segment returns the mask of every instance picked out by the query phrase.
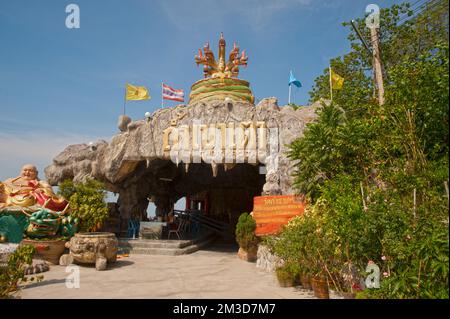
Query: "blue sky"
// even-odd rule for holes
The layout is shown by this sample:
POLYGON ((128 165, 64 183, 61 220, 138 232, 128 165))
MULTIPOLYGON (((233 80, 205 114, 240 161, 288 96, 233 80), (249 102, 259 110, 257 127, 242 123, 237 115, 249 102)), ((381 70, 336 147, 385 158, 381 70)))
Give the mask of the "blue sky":
MULTIPOLYGON (((151 100, 127 103, 127 114, 134 119, 141 119, 146 111, 153 111, 161 106, 160 86, 162 81, 175 88, 184 89, 187 97, 192 84, 203 77, 201 68, 194 64, 194 55, 208 40, 215 53, 220 32, 224 32, 228 50, 235 42, 249 54, 248 68, 241 68, 240 77, 249 81, 256 98, 277 96, 281 105, 287 104, 289 69, 293 70, 295 75, 303 84, 302 88, 293 90, 293 102, 307 105, 309 91, 315 79, 328 65, 329 59, 349 52, 348 31, 340 23, 363 15, 366 5, 373 2, 356 0, 257 0, 230 0, 226 1, 198 0, 167 0, 155 1, 133 0, 80 0, 12 1, 0 0, 0 181, 17 174, 22 164, 30 162, 38 166, 40 177, 44 178, 43 169, 51 163, 52 158, 70 144, 106 139, 117 133, 117 118, 122 113, 125 83, 144 85, 150 89, 151 100), (64 9, 72 2, 80 7, 80 29, 68 29, 65 25, 67 14, 64 9)), ((380 7, 387 7, 399 1, 376 1, 380 7)), ((167 101, 167 107, 176 103, 167 101)))

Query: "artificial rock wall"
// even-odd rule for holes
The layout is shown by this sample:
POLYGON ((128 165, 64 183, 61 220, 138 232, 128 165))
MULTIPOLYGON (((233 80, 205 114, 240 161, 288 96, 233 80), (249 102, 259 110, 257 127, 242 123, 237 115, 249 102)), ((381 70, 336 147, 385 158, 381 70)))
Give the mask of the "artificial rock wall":
POLYGON ((122 218, 129 218, 146 210, 149 196, 153 198, 157 209, 157 216, 167 211, 172 203, 182 197, 208 189, 218 210, 228 215, 236 201, 243 200, 247 202, 253 196, 264 195, 293 194, 291 175, 295 165, 286 157, 287 145, 302 135, 307 123, 313 121, 316 116, 315 111, 320 105, 316 104, 295 110, 289 106, 278 107, 276 98, 266 98, 255 106, 251 103, 231 101, 216 101, 186 105, 180 105, 170 108, 158 109, 146 119, 134 121, 126 117, 121 117, 118 124, 120 132, 111 138, 111 142, 99 141, 91 145, 84 144, 70 145, 53 159, 53 164, 45 169, 46 178, 53 186, 66 179, 71 179, 78 183, 92 177, 103 182, 108 190, 119 194, 118 207, 122 218), (264 123, 268 130, 275 128, 277 143, 271 143, 268 136, 266 148, 269 154, 264 163, 223 164, 219 162, 184 165, 182 161, 174 163, 163 147, 174 138, 165 134, 168 128, 173 127, 191 126, 194 121, 201 124, 234 123, 238 126, 241 122, 264 123), (259 169, 265 164, 265 172, 259 169))

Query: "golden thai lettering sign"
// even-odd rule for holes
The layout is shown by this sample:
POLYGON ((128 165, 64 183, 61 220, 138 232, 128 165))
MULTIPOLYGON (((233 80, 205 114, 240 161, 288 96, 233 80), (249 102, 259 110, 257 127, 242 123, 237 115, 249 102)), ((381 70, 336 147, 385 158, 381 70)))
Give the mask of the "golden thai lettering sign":
POLYGON ((268 136, 273 149, 278 150, 278 129, 268 130, 265 122, 261 121, 249 121, 239 122, 202 124, 194 121, 193 125, 181 125, 177 126, 177 120, 170 124, 172 125, 163 131, 163 138, 162 151, 164 156, 170 157, 173 162, 194 163, 206 162, 207 163, 265 163, 267 155, 268 136))
POLYGON ((290 219, 298 215, 303 214, 305 206, 305 204, 299 196, 291 195, 282 195, 278 196, 262 196, 254 197, 253 216, 257 224, 255 234, 259 236, 275 234, 280 231, 281 226, 287 224, 290 219))

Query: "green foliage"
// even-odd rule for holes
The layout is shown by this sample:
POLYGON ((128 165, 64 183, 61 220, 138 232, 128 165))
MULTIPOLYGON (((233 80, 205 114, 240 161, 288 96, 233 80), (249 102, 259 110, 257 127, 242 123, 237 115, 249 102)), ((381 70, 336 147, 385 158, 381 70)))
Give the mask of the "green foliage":
POLYGON ((290 286, 294 285, 297 281, 299 277, 300 271, 299 265, 296 263, 285 263, 284 265, 277 268, 276 270, 276 274, 279 281, 284 284, 290 286))
POLYGON ((403 152, 408 159, 417 160, 421 165, 426 157, 431 160, 438 159, 448 153, 448 136, 449 132, 448 113, 449 86, 448 67, 448 45, 440 43, 435 46, 433 52, 428 52, 415 59, 407 57, 390 72, 391 84, 386 94, 388 102, 386 109, 381 111, 388 117, 386 122, 390 126, 392 142, 400 145, 406 139, 407 143, 402 144, 403 152), (406 136, 399 135, 407 132, 406 136))
POLYGON ((236 234, 236 239, 238 243, 241 248, 247 251, 251 249, 256 247, 258 243, 258 239, 255 235, 256 223, 252 216, 247 213, 240 214, 240 216, 236 225, 235 236, 236 234))
POLYGON ((316 276, 321 276, 325 270, 321 265, 323 258, 328 256, 323 256, 327 247, 327 243, 322 240, 321 231, 318 226, 318 221, 315 217, 317 212, 307 208, 303 216, 294 218, 283 228, 282 232, 278 236, 267 242, 271 250, 284 261, 285 265, 292 267, 292 265, 298 265, 298 273, 303 275, 316 276), (321 250, 322 255, 318 255, 321 250))
MULTIPOLYGON (((372 59, 352 31, 348 39, 352 42, 352 52, 331 61, 332 68, 345 78, 344 89, 333 91, 333 103, 324 101, 316 122, 309 125, 303 137, 291 143, 289 157, 298 163, 295 175, 295 185, 300 193, 306 194, 311 203, 303 217, 297 218, 276 238, 269 241, 274 252, 285 260, 297 260, 302 270, 310 274, 326 273, 337 290, 346 291, 366 277, 365 268, 370 259, 382 268, 381 289, 367 289, 358 294, 358 298, 448 298, 449 247, 448 214, 448 198, 443 184, 449 179, 448 164, 448 29, 442 21, 448 21, 448 12, 440 1, 406 23, 398 24, 400 15, 410 11, 407 4, 393 6, 381 11, 381 51, 385 75, 385 104, 380 106, 374 98, 370 71, 372 59)), ((311 93, 312 101, 329 97, 328 69, 324 74, 318 77, 311 93)), ((357 26, 367 37, 369 33, 364 24, 364 19, 357 19, 357 26)))
POLYGON ((295 177, 295 185, 301 193, 309 195, 313 200, 319 193, 319 187, 327 180, 331 179, 337 174, 343 172, 356 175, 363 173, 357 169, 362 165, 366 165, 367 159, 363 154, 364 148, 367 144, 368 140, 374 133, 372 130, 368 129, 368 125, 360 120, 348 121, 347 117, 343 109, 335 107, 334 105, 324 105, 318 112, 318 120, 314 123, 309 124, 304 138, 298 139, 293 142, 290 147, 289 156, 292 160, 299 160, 295 177))
POLYGON ((11 298, 14 294, 18 292, 20 284, 25 282, 37 280, 38 281, 42 280, 42 276, 34 277, 25 277, 24 270, 26 266, 32 263, 32 258, 36 251, 35 247, 31 245, 24 245, 18 247, 16 251, 9 256, 7 264, 5 267, 0 266, 0 299, 11 298))
POLYGON ((106 193, 104 190, 104 186, 99 182, 94 180, 90 180, 84 183, 75 184, 70 180, 66 180, 59 185, 59 194, 61 195, 69 201, 72 210, 71 217, 73 218, 77 218, 81 221, 79 226, 81 231, 94 231, 108 216, 108 209, 105 201, 106 193))

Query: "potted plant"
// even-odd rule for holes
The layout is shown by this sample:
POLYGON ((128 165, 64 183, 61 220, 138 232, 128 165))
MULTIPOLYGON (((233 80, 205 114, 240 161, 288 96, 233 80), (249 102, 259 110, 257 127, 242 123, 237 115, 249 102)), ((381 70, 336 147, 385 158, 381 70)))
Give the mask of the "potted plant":
POLYGON ((118 248, 118 241, 114 233, 105 232, 101 231, 102 225, 105 220, 109 215, 108 207, 105 201, 106 195, 103 184, 95 180, 89 180, 83 183, 74 183, 69 179, 60 184, 60 194, 69 199, 69 202, 73 211, 73 216, 80 219, 80 232, 71 238, 70 242, 65 245, 70 249, 70 253, 63 256, 60 261, 61 266, 69 264, 73 261, 84 264, 95 263, 96 270, 105 270, 108 263, 112 263, 116 261, 118 248))
POLYGON ((299 279, 300 283, 304 289, 312 290, 311 281, 311 275, 312 273, 310 263, 306 256, 302 256, 302 257, 299 262, 299 279))
POLYGON ((276 275, 280 286, 283 287, 291 287, 295 286, 295 278, 294 276, 286 266, 283 266, 276 268, 276 275))
POLYGON ((300 283, 299 282, 299 277, 300 271, 299 264, 296 262, 291 261, 289 262, 285 262, 284 265, 280 266, 281 267, 276 268, 276 273, 278 281, 281 287, 291 287, 295 286, 300 283))
POLYGON ((360 283, 361 279, 362 279, 358 272, 357 266, 353 264, 349 261, 346 261, 343 265, 342 270, 339 272, 342 284, 341 285, 342 289, 341 294, 344 299, 355 299, 356 293, 362 290, 360 283))
POLYGON ((319 271, 315 273, 315 274, 311 279, 311 285, 314 292, 314 294, 317 298, 324 299, 329 299, 329 289, 328 282, 326 274, 322 271, 319 271))
POLYGON ((240 248, 238 254, 239 258, 247 261, 252 262, 256 261, 257 257, 258 242, 259 242, 258 238, 255 235, 256 223, 250 214, 246 213, 242 213, 239 218, 236 227, 235 236, 240 248))
POLYGON ((312 263, 312 268, 313 272, 311 280, 311 285, 314 291, 314 295, 318 298, 323 299, 329 299, 329 294, 328 279, 329 271, 327 267, 327 263, 332 259, 332 255, 329 243, 326 239, 322 229, 318 224, 316 229, 312 235, 311 233, 312 239, 311 240, 312 244, 309 250, 309 256, 312 263))

